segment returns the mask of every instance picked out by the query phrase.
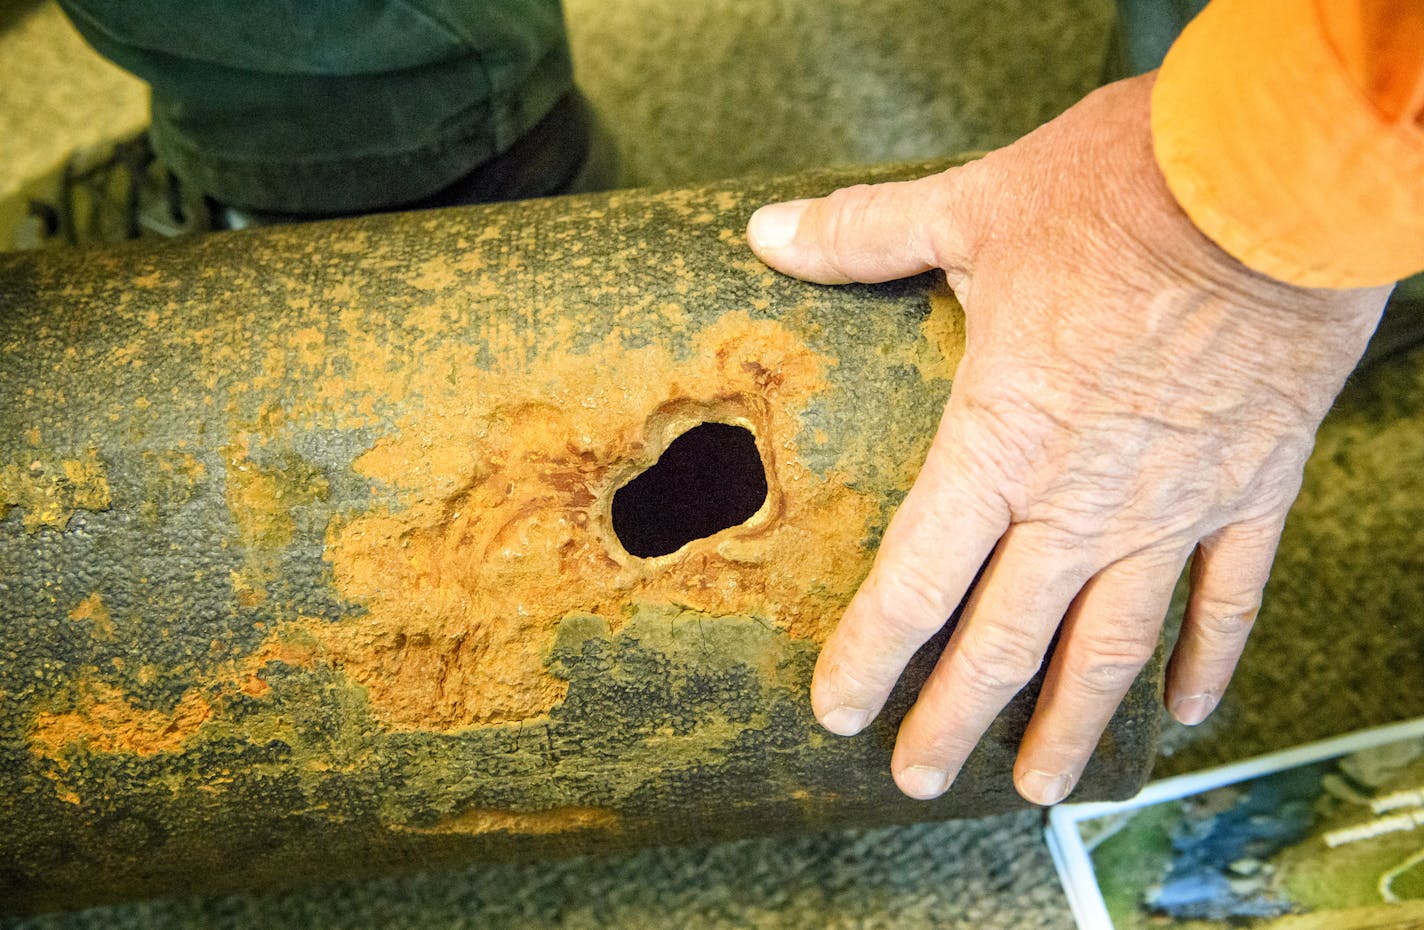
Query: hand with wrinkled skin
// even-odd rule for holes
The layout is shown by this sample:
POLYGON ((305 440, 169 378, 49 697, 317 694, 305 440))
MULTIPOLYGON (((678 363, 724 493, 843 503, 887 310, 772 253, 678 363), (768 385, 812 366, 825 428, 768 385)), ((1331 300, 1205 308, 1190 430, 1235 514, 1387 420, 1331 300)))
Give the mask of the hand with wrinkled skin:
POLYGON ((1191 725, 1207 717, 1224 691, 1254 620, 1285 516, 1298 490, 1315 431, 1376 325, 1389 288, 1337 291, 1298 288, 1250 271, 1206 239, 1176 204, 1154 160, 1148 126, 1152 74, 1106 87, 1023 139, 966 166, 912 182, 848 188, 821 199, 765 207, 752 217, 747 235, 758 257, 782 272, 820 283, 878 282, 941 268, 966 310, 967 346, 943 417, 919 477, 885 532, 873 569, 823 648, 812 683, 812 703, 825 728, 852 735, 876 715, 911 656, 963 601, 961 621, 900 729, 891 767, 901 790, 918 799, 941 795, 997 713, 1037 673, 1055 630, 1063 633, 1015 764, 1015 783, 1026 800, 1051 805, 1070 792, 1115 708, 1154 650, 1175 582, 1190 556, 1192 588, 1184 624, 1168 667, 1166 701, 1176 719, 1191 725), (982 580, 967 591, 987 558, 982 580))

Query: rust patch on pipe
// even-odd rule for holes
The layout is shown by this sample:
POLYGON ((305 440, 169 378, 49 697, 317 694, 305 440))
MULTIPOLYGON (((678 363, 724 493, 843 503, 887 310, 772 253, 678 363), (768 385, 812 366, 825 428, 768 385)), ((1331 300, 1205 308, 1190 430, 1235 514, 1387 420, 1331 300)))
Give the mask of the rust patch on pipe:
POLYGON ((231 664, 214 677, 214 686, 221 689, 235 686, 236 691, 250 697, 258 698, 266 696, 271 689, 264 675, 269 665, 275 663, 298 667, 310 667, 321 658, 319 646, 313 644, 299 623, 281 629, 268 639, 253 653, 237 663, 231 664))
MULTIPOLYGON (((327 477, 290 452, 283 437, 296 428, 377 429, 382 437, 353 464, 383 503, 331 518, 324 547, 338 594, 364 609, 337 620, 277 616, 285 637, 296 631, 314 644, 303 656, 283 655, 292 664, 330 663, 366 690, 373 717, 391 729, 444 731, 529 720, 544 715, 564 698, 568 685, 545 666, 558 622, 574 611, 602 616, 615 634, 639 602, 682 607, 709 616, 755 616, 791 636, 820 642, 871 565, 862 539, 880 516, 880 495, 851 487, 844 475, 807 468, 798 454, 803 412, 837 361, 810 349, 794 326, 732 310, 698 331, 674 336, 688 321, 676 303, 616 310, 611 332, 590 342, 584 322, 573 313, 535 331, 506 314, 481 319, 478 302, 495 291, 476 266, 436 262, 423 270, 419 282, 440 296, 406 311, 396 340, 341 307, 358 296, 342 283, 322 293, 333 309, 322 325, 293 328, 264 347, 259 372, 226 399, 232 432, 222 450, 226 502, 247 564, 231 573, 235 608, 269 605, 266 585, 298 529, 293 510, 328 498, 327 477), (652 560, 629 556, 611 530, 612 491, 651 464, 682 431, 708 420, 742 425, 754 434, 767 475, 767 502, 750 520, 652 560), (648 339, 649 314, 654 312, 666 335, 648 339), (452 304, 449 289, 455 285, 475 307, 452 304), (311 386, 299 395, 287 391, 293 382, 311 386)), ((73 713, 47 715, 37 725, 37 750, 53 756, 65 742, 85 738, 92 750, 121 750, 123 740, 90 732, 111 722, 138 747, 177 745, 202 722, 188 703, 165 725, 154 711, 140 711, 116 692, 73 713)), ((280 646, 277 633, 253 655, 203 675, 191 695, 237 693, 260 700, 271 691, 259 671, 280 646)), ((923 327, 937 347, 907 360, 928 377, 952 373, 953 298, 935 302, 923 327)), ((210 372, 233 367, 227 341, 200 326, 186 335, 210 372)))
POLYGON ((222 450, 227 471, 226 490, 228 508, 238 528, 239 538, 246 550, 276 550, 291 542, 295 527, 291 508, 327 498, 329 488, 327 480, 309 464, 292 456, 278 468, 261 468, 251 461, 247 436, 222 450))
POLYGON ((179 750, 213 714, 213 708, 198 689, 187 690, 173 711, 149 710, 135 707, 121 690, 105 683, 95 683, 85 688, 74 709, 59 713, 39 712, 30 736, 31 751, 62 763, 62 750, 71 746, 82 746, 94 752, 121 752, 144 756, 179 750))
POLYGON ((397 826, 403 832, 430 834, 480 835, 495 832, 529 835, 543 835, 593 829, 614 830, 618 823, 618 812, 604 808, 570 806, 546 810, 521 812, 479 808, 467 810, 444 819, 429 827, 397 826))
POLYGON ((104 511, 110 507, 111 493, 104 467, 95 450, 89 449, 81 457, 64 459, 38 454, 27 462, 0 466, 0 520, 14 507, 23 510, 22 525, 27 533, 33 533, 46 526, 64 532, 76 511, 104 511))
POLYGON ((956 370, 964 354, 967 333, 964 311, 958 300, 945 282, 941 280, 929 293, 929 313, 919 326, 925 342, 914 347, 921 350, 916 362, 922 378, 927 381, 936 379, 953 380, 956 370))
MULTIPOLYGON (((254 698, 265 697, 271 690, 264 676, 273 663, 307 668, 326 658, 299 623, 284 626, 250 655, 223 663, 185 692, 172 711, 140 708, 123 690, 110 683, 94 679, 84 680, 60 699, 67 710, 38 712, 29 735, 29 750, 66 768, 65 751, 78 748, 95 753, 130 753, 141 756, 184 750, 205 724, 220 721, 226 700, 238 693, 254 698)), ((72 619, 92 621, 91 636, 102 637, 110 614, 97 593, 85 599, 70 615, 72 619)), ((143 666, 137 674, 140 681, 152 678, 153 666, 143 666)))
POLYGON ((111 615, 99 592, 94 592, 80 602, 68 615, 70 619, 76 622, 89 622, 91 636, 96 639, 111 640, 115 634, 111 615))
MULTIPOLYGON (((482 369, 465 353, 437 349, 423 362, 417 384, 386 387, 421 399, 403 421, 356 462, 357 471, 400 492, 406 508, 379 508, 330 527, 326 550, 340 592, 368 609, 363 616, 307 627, 345 672, 368 689, 373 712, 392 728, 446 730, 539 717, 563 698, 568 683, 547 673, 544 660, 559 619, 575 610, 604 616, 616 633, 632 602, 677 604, 712 617, 736 614, 762 616, 791 635, 818 640, 826 634, 870 564, 859 533, 877 513, 878 502, 835 476, 820 477, 797 459, 798 412, 824 386, 823 369, 830 364, 781 323, 730 311, 697 335, 685 359, 658 343, 629 348, 619 332, 583 350, 547 346, 522 370, 482 369), (680 431, 705 419, 736 423, 753 431, 769 475, 767 503, 751 520, 654 560, 626 554, 612 532, 609 507, 613 489, 653 462, 680 431)), ((366 356, 356 384, 379 391, 391 368, 378 351, 366 356)))

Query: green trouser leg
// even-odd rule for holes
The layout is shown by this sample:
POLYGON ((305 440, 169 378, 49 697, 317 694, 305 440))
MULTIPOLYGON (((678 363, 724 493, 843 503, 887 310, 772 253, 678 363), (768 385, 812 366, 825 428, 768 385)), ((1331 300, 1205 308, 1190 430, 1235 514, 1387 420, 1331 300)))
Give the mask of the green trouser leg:
POLYGON ((180 179, 221 202, 248 209, 294 213, 358 212, 408 203, 430 195, 506 149, 550 111, 572 88, 572 70, 559 0, 245 0, 240 4, 215 0, 59 0, 79 30, 99 52, 152 85, 152 146, 180 179))
POLYGON ((1117 0, 1118 22, 1111 41, 1105 77, 1109 81, 1147 72, 1160 66, 1168 50, 1187 23, 1206 6, 1207 0, 1117 0))

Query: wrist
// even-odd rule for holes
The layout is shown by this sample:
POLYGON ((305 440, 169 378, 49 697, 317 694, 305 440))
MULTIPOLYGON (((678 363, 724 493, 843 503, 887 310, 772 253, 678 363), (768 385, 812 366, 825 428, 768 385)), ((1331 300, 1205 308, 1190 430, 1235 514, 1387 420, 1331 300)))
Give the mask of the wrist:
POLYGON ((1152 111, 1159 71, 1124 80, 1121 105, 1128 118, 1120 150, 1129 165, 1122 170, 1135 204, 1128 214, 1135 214, 1134 225, 1140 246, 1148 250, 1157 262, 1164 263, 1189 282, 1253 312, 1276 312, 1288 317, 1291 324, 1311 322, 1372 330, 1392 285, 1342 289, 1308 286, 1281 279, 1250 265, 1234 255, 1203 230, 1178 199, 1156 153, 1152 111), (1138 226, 1137 218, 1148 221, 1138 226))

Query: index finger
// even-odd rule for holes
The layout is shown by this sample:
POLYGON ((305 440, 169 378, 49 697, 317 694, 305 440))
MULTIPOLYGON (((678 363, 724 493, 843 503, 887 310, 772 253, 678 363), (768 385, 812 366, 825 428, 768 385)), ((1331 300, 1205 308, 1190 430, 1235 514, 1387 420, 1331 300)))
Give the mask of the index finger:
POLYGON ((850 603, 842 620, 823 646, 811 686, 812 706, 821 725, 832 732, 849 736, 859 731, 877 714, 915 651, 945 624, 1011 520, 1007 504, 969 466, 960 452, 965 447, 955 414, 947 412, 916 482, 888 526, 871 572, 850 603))

